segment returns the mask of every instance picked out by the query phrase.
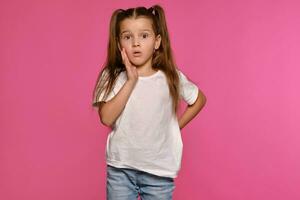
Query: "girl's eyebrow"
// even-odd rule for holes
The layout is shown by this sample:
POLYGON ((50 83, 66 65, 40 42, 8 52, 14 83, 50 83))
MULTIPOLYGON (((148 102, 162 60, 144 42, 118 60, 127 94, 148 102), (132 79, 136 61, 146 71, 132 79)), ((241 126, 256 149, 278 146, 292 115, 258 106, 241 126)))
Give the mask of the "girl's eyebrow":
MULTIPOLYGON (((142 29, 139 31, 146 31, 151 32, 151 30, 149 29, 142 29)), ((131 32, 132 31, 124 30, 126 31, 122 31, 121 34, 122 36, 122 34, 127 32, 131 32)))
POLYGON ((141 29, 141 31, 147 31, 151 32, 151 30, 149 29, 141 29))
POLYGON ((129 32, 131 31, 124 30, 126 31, 122 31, 120 34, 122 35, 124 33, 129 32))

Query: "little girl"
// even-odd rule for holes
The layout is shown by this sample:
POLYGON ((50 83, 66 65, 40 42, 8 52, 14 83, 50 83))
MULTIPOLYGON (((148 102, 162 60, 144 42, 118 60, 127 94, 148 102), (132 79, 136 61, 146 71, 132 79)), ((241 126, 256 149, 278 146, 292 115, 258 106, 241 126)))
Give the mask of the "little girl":
POLYGON ((192 82, 178 69, 173 61, 169 37, 164 11, 161 6, 155 5, 148 9, 144 7, 130 8, 126 10, 120 9, 116 10, 111 17, 109 34, 108 53, 105 65, 100 73, 94 90, 93 105, 99 107, 99 116, 102 123, 112 128, 107 140, 106 152, 107 170, 107 200, 130 200, 137 199, 140 194, 141 200, 167 200, 172 199, 173 191, 175 187, 174 182, 181 166, 182 146, 181 134, 180 130, 191 120, 195 117, 205 104, 206 98, 196 85, 192 82), (181 98, 189 105, 179 119, 176 115, 179 102, 181 98))

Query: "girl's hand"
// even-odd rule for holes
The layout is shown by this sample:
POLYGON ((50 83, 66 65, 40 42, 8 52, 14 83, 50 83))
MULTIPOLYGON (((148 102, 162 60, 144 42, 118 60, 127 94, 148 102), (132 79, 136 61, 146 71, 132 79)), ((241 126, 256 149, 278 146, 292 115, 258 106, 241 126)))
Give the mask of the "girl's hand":
POLYGON ((131 64, 127 56, 126 52, 124 48, 123 47, 121 52, 123 63, 125 65, 128 79, 128 81, 130 81, 134 83, 136 83, 138 79, 138 73, 136 67, 131 64))

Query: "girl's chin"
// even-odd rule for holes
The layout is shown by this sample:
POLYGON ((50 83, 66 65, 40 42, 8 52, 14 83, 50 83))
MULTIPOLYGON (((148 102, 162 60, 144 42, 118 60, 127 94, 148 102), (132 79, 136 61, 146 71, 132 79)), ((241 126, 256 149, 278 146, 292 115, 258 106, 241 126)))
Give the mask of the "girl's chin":
POLYGON ((140 59, 132 59, 131 62, 133 65, 143 65, 141 64, 145 63, 145 61, 140 59))
POLYGON ((133 66, 138 67, 143 66, 143 63, 133 63, 132 62, 133 66))

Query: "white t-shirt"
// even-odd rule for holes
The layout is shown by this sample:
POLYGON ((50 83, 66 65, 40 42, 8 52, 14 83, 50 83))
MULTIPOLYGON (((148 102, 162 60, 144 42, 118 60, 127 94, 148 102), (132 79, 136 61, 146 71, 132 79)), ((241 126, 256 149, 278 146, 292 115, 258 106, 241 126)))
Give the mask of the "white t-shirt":
MULTIPOLYGON (((155 175, 174 178, 176 178, 181 166, 182 150, 183 146, 177 116, 172 114, 172 100, 169 91, 167 80, 163 71, 159 70, 155 74, 144 77, 140 76, 128 100, 124 109, 115 122, 113 127, 107 138, 106 151, 106 158, 107 164, 117 167, 128 168, 144 171, 155 175)), ((197 98, 198 94, 198 87, 188 79, 181 71, 177 70, 180 78, 180 97, 189 105, 193 104, 197 98)), ((94 102, 107 101, 113 98, 118 92, 126 81, 127 77, 126 71, 122 71, 117 78, 116 83, 112 91, 105 100, 102 93, 98 99, 94 99, 94 102)))

